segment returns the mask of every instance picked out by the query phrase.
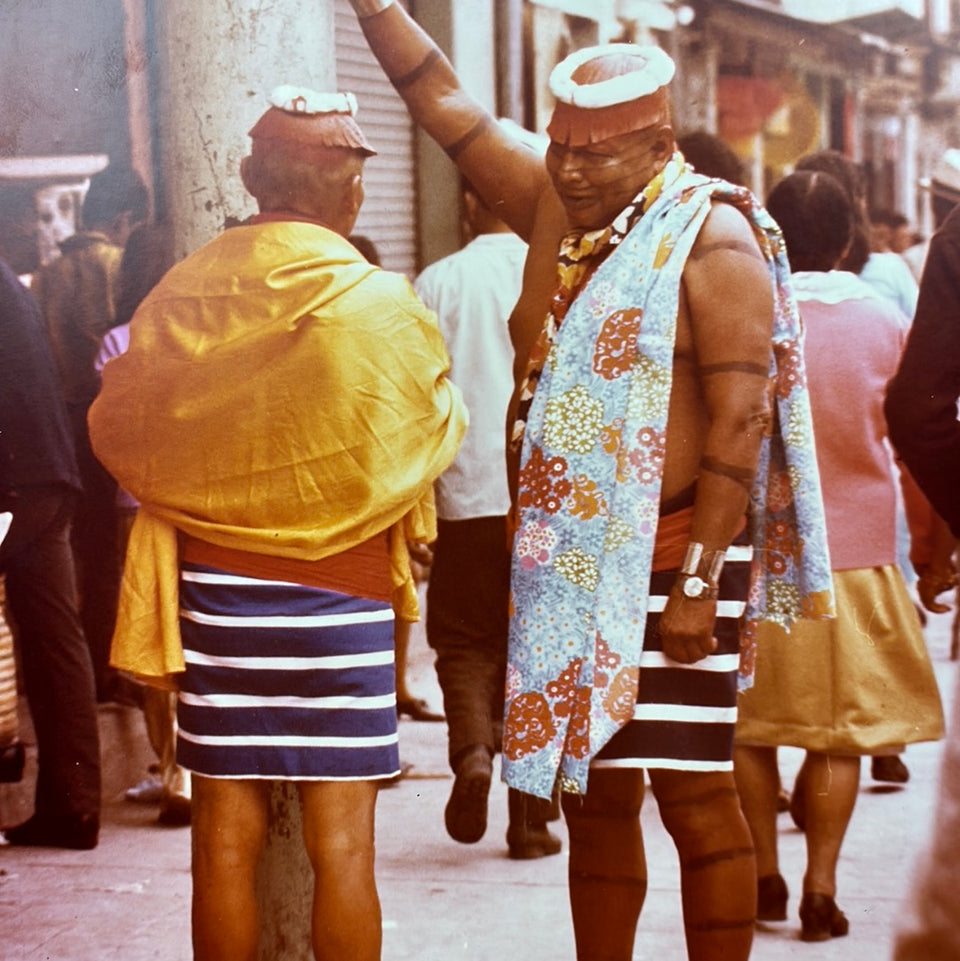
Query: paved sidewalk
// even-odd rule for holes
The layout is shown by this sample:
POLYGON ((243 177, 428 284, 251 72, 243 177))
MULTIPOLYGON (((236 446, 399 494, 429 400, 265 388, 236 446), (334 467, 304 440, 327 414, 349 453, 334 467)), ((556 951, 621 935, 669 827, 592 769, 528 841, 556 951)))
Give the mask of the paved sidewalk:
MULTIPOLYGON (((378 812, 378 874, 384 921, 384 961, 533 961, 574 958, 565 882, 566 854, 533 862, 512 862, 506 856, 506 787, 493 785, 488 834, 475 846, 457 845, 444 834, 442 814, 452 781, 446 767, 445 725, 404 721, 401 726, 402 758, 413 766, 407 779, 381 794, 378 812)), ((0 957, 6 961, 189 961, 189 831, 155 826, 156 808, 124 802, 121 789, 141 772, 148 756, 137 712, 110 708, 102 720, 107 736, 104 751, 112 770, 100 846, 92 852, 0 848, 0 957), (112 769, 125 760, 123 782, 112 769)), ((851 919, 851 936, 815 946, 799 942, 796 914, 804 859, 803 837, 784 814, 780 823, 783 870, 791 890, 788 922, 759 926, 752 956, 760 961, 800 958, 810 961, 885 961, 889 958, 893 926, 908 881, 915 851, 928 837, 941 745, 916 745, 905 754, 912 776, 906 788, 890 788, 872 783, 866 770, 839 872, 839 902, 851 919)), ((637 937, 635 959, 684 959, 676 857, 651 802, 643 813, 651 887, 637 937)), ((957 665, 948 660, 949 615, 934 619, 926 634, 944 695, 951 693, 957 665)), ((440 705, 429 654, 420 635, 414 639, 412 687, 440 705)), ((802 754, 787 749, 780 755, 785 784, 790 787, 802 754)), ((0 789, 0 812, 15 802, 9 788, 0 789)))

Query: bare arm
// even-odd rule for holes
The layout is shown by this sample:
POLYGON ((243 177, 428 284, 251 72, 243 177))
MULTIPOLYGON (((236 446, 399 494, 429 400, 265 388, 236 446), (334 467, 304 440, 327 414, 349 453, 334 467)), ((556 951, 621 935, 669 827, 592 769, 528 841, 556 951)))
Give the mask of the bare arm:
POLYGON ((407 106, 413 118, 445 151, 474 186, 492 211, 526 241, 530 241, 540 203, 558 204, 541 158, 533 151, 519 143, 498 126, 489 112, 463 89, 450 63, 434 42, 398 3, 391 3, 379 12, 369 12, 382 4, 351 0, 371 49, 407 106))
MULTIPOLYGON (((761 443, 772 417, 767 394, 773 317, 773 294, 768 270, 747 220, 729 205, 717 204, 707 219, 685 267, 682 292, 687 306, 691 340, 707 423, 699 470, 691 540, 704 544, 705 553, 727 549, 746 513, 761 443)), ((712 634, 716 608, 714 601, 684 598, 677 585, 672 592, 660 624, 665 653, 687 664, 705 656, 717 646, 712 634)))

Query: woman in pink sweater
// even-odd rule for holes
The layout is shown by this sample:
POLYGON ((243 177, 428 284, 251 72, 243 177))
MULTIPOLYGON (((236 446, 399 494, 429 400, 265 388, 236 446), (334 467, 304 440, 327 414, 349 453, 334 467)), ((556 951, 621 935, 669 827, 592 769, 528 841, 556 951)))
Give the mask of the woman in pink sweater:
MULTIPOLYGON (((903 314, 852 273, 836 270, 852 237, 853 211, 844 189, 828 174, 804 171, 787 176, 773 191, 766 206, 783 231, 805 334, 805 354, 837 607, 836 620, 798 624, 788 635, 775 628, 761 634, 754 687, 741 697, 735 766, 743 808, 754 836, 758 870, 758 919, 785 920, 788 889, 778 870, 776 817, 777 784, 776 747, 783 744, 803 748, 807 753, 795 792, 805 813, 807 864, 799 913, 804 941, 819 941, 847 934, 849 922, 835 902, 837 861, 858 792, 861 757, 904 743, 941 738, 943 725, 939 695, 917 615, 896 563, 896 484, 882 407, 885 385, 896 371, 908 324, 903 314)), ((777 551, 775 530, 768 549, 777 551)))

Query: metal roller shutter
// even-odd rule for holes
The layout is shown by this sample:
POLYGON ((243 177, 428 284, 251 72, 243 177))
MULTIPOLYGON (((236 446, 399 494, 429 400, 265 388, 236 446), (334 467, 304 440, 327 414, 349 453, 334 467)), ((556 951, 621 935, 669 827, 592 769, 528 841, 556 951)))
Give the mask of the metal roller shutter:
POLYGON ((405 105, 395 92, 368 47, 356 17, 347 0, 335 0, 336 66, 339 90, 354 92, 359 102, 358 121, 371 144, 379 152, 365 164, 364 181, 366 198, 354 231, 366 235, 376 244, 384 267, 414 277, 418 268, 417 245, 417 211, 414 160, 414 129, 405 105))

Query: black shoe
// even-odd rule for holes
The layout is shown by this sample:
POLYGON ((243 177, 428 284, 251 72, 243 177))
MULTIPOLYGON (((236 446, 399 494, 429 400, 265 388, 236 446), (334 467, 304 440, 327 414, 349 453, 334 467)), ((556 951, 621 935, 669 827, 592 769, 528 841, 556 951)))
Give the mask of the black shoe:
POLYGON ((94 815, 79 816, 75 815, 56 818, 35 815, 20 825, 4 830, 4 835, 8 843, 15 846, 48 847, 82 850, 90 850, 98 846, 99 818, 94 815))
POLYGON ((548 829, 547 825, 553 801, 525 794, 512 788, 508 792, 508 802, 509 820, 506 836, 509 858, 516 860, 525 860, 541 858, 558 854, 562 848, 562 841, 548 829))
POLYGON ((167 794, 162 798, 157 821, 159 825, 172 827, 189 826, 191 822, 192 812, 191 799, 180 794, 167 794))
POLYGON ((908 782, 910 775, 907 767, 898 755, 872 757, 871 768, 871 773, 873 780, 901 784, 908 782))
POLYGON ((488 748, 482 745, 475 745, 466 752, 457 764, 455 780, 445 811, 445 823, 448 834, 456 841, 466 844, 476 843, 483 837, 487 824, 487 803, 492 777, 492 758, 488 748))
POLYGON ((779 921, 786 920, 787 914, 788 888, 781 874, 774 874, 759 878, 757 884, 758 893, 757 900, 757 920, 764 921, 779 921))
POLYGON ((25 765, 25 749, 22 742, 17 742, 0 751, 0 783, 18 783, 22 778, 25 765))
POLYGON ((537 859, 558 854, 562 849, 562 841, 545 826, 539 827, 527 827, 520 838, 512 834, 509 828, 507 833, 508 855, 510 859, 519 860, 537 859))
POLYGON ((824 941, 834 937, 847 936, 849 929, 849 922, 832 897, 817 893, 805 893, 802 899, 799 912, 802 927, 801 940, 809 942, 824 941))

